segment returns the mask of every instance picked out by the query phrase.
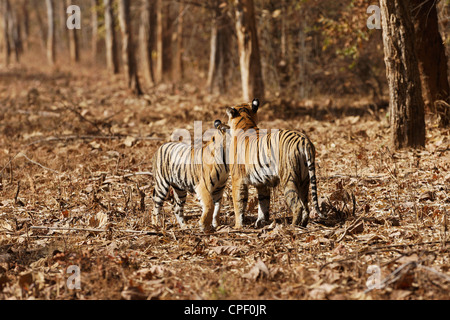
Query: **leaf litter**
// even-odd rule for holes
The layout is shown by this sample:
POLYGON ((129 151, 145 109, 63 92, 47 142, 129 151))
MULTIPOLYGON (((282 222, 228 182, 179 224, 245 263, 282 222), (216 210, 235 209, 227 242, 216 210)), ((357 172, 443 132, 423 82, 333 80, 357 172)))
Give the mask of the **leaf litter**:
POLYGON ((191 128, 195 120, 206 120, 203 130, 210 128, 215 119, 225 120, 222 106, 241 102, 234 97, 229 100, 192 90, 191 85, 181 86, 174 95, 171 89, 160 86, 140 99, 129 97, 121 81, 100 73, 95 78, 87 71, 67 82, 63 73, 56 75, 50 72, 37 83, 30 80, 45 72, 37 67, 9 71, 16 81, 0 80, 2 87, 15 89, 0 91, 2 115, 0 119, 0 299, 386 299, 449 299, 449 170, 450 164, 448 130, 440 129, 427 120, 427 146, 422 150, 390 151, 388 141, 389 133, 384 110, 375 115, 345 113, 346 104, 361 110, 369 103, 362 98, 354 102, 336 100, 334 105, 342 105, 342 115, 312 112, 285 118, 275 110, 290 107, 281 100, 268 101, 261 111, 260 128, 287 128, 305 131, 316 145, 318 184, 322 210, 329 218, 322 222, 314 214, 307 228, 292 227, 290 213, 279 188, 272 191, 270 224, 261 229, 253 228, 257 213, 257 198, 254 188, 250 190, 250 205, 243 230, 235 230, 230 187, 225 194, 220 227, 213 233, 202 233, 196 226, 202 210, 193 197, 189 195, 185 210, 188 227, 185 231, 177 226, 170 203, 165 204, 162 227, 150 225, 149 213, 153 207, 151 193, 153 184, 151 158, 158 146, 169 140, 174 128, 191 128), (81 290, 72 290, 67 287, 68 266, 79 266, 81 274, 81 290), (367 281, 373 274, 367 273, 370 266, 379 267, 379 289, 368 290, 367 281))

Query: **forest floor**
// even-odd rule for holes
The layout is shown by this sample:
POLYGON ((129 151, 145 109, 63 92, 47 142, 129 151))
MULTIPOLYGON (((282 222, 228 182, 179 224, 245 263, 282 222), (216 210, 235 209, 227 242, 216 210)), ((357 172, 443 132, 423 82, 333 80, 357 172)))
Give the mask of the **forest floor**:
POLYGON ((273 190, 270 224, 259 230, 253 227, 257 212, 253 188, 244 230, 235 230, 229 186, 225 195, 220 227, 212 233, 205 234, 196 226, 202 209, 193 197, 189 195, 186 210, 188 229, 181 230, 175 220, 170 203, 166 203, 163 227, 155 227, 150 224, 152 177, 144 173, 152 172, 151 159, 159 145, 168 140, 176 128, 193 130, 194 121, 203 121, 203 130, 211 128, 215 119, 226 120, 224 106, 242 102, 236 97, 211 95, 193 83, 176 86, 161 85, 148 90, 143 98, 135 98, 128 94, 121 76, 112 77, 101 71, 81 65, 75 74, 69 67, 49 70, 37 64, 0 69, 0 299, 395 299, 447 299, 450 286, 449 224, 450 202, 450 172, 449 131, 438 128, 431 119, 427 119, 426 148, 419 150, 392 151, 389 147, 389 130, 385 109, 374 108, 368 99, 362 97, 297 101, 274 99, 264 102, 259 115, 261 128, 296 129, 305 131, 316 145, 318 186, 322 209, 331 217, 323 222, 314 217, 306 229, 290 226, 291 215, 278 188, 273 190), (80 289, 70 289, 73 279, 69 265, 80 269, 80 289))

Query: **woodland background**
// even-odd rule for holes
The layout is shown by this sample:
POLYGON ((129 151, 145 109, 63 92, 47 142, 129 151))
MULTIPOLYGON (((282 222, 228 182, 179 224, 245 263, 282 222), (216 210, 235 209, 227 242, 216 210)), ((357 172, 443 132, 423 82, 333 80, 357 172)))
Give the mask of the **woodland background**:
MULTIPOLYGON (((424 145, 397 149, 392 133, 390 110, 392 86, 386 64, 382 30, 367 29, 369 0, 317 1, 219 1, 159 0, 103 1, 1 0, 0 115, 0 299, 448 299, 449 283, 448 227, 450 168, 448 124, 444 122, 449 96, 432 97, 424 81, 423 61, 418 53, 421 80, 407 81, 423 88, 424 145), (226 120, 225 107, 258 97, 264 102, 260 112, 261 127, 304 130, 317 148, 318 186, 322 211, 330 214, 326 222, 315 218, 306 230, 289 226, 291 215, 278 188, 273 190, 271 224, 261 229, 252 228, 258 204, 253 189, 244 231, 234 230, 230 189, 226 191, 221 227, 212 234, 201 233, 196 226, 201 208, 191 196, 186 209, 190 229, 180 231, 167 202, 163 227, 152 226, 148 218, 152 205, 151 159, 157 147, 168 140, 175 128, 193 129, 193 123, 200 120, 212 127, 214 119, 226 120), (257 33, 258 63, 241 64, 246 51, 239 38, 253 40, 257 33), (68 30, 66 8, 73 3, 81 8, 81 30, 68 30), (70 290, 66 284, 70 264, 81 267, 81 290, 70 290), (381 271, 379 289, 367 290, 368 268, 375 264, 381 271), (241 29, 244 17, 252 11, 255 22, 241 29), (244 83, 241 75, 247 74, 250 80, 244 83)), ((415 26, 416 39, 420 39, 420 8, 428 7, 425 16, 436 23, 447 58, 449 46, 448 1, 410 1, 409 15, 415 26)), ((447 74, 448 59, 437 61, 430 46, 426 54, 438 67, 435 74, 447 74)))

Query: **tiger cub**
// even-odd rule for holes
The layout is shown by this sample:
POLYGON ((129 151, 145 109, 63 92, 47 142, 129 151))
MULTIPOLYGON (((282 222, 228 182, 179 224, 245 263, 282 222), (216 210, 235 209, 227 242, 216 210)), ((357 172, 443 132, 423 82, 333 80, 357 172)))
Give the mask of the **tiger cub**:
POLYGON ((217 119, 214 125, 217 130, 211 139, 205 146, 196 148, 181 142, 166 143, 159 148, 153 159, 153 165, 155 185, 153 193, 154 208, 152 214, 152 223, 158 225, 158 218, 164 203, 168 196, 170 187, 172 187, 175 204, 174 212, 177 220, 181 227, 185 227, 183 210, 188 192, 195 193, 202 204, 203 212, 199 224, 202 230, 208 230, 219 225, 219 218, 220 204, 229 175, 229 168, 225 160, 225 151, 226 131, 230 128, 217 119))
POLYGON ((232 179, 232 192, 234 208, 236 219, 236 228, 242 228, 244 214, 248 200, 248 185, 254 185, 257 190, 259 203, 256 227, 262 227, 269 219, 270 194, 270 188, 280 185, 284 191, 285 199, 293 214, 293 225, 301 224, 304 228, 308 224, 310 212, 308 205, 308 199, 309 185, 311 184, 313 202, 316 210, 320 217, 323 217, 319 209, 317 191, 317 184, 315 170, 315 149, 313 144, 304 133, 290 130, 273 130, 268 132, 257 127, 258 120, 257 114, 260 104, 256 98, 252 104, 242 104, 233 108, 227 107, 226 111, 229 118, 229 125, 231 129, 231 145, 229 158, 230 172, 232 179))

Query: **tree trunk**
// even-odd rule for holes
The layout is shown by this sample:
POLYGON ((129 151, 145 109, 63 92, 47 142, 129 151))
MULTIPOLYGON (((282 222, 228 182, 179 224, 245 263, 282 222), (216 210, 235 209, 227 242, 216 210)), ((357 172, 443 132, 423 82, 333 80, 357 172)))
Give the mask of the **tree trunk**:
POLYGON ((3 0, 2 4, 1 2, 2 8, 2 17, 3 49, 3 59, 6 66, 8 66, 10 62, 11 49, 10 45, 9 28, 9 17, 11 8, 10 5, 9 0, 3 0))
POLYGON ((383 38, 385 59, 390 96, 390 106, 391 140, 394 148, 398 149, 408 147, 423 147, 425 144, 425 134, 424 105, 421 88, 419 71, 415 52, 414 37, 414 27, 411 21, 408 4, 402 0, 380 0, 383 28, 383 38))
POLYGON ((156 46, 157 55, 156 66, 156 80, 159 84, 163 79, 163 66, 164 58, 163 45, 164 41, 163 36, 163 15, 162 8, 163 4, 162 0, 157 0, 156 9, 157 13, 157 17, 156 46))
POLYGON ((21 11, 21 15, 22 19, 21 20, 23 24, 23 44, 24 50, 28 50, 29 44, 29 38, 30 30, 29 17, 28 4, 28 0, 22 0, 21 4, 20 5, 21 11))
POLYGON ((35 8, 35 11, 37 23, 39 27, 39 33, 41 41, 42 49, 43 47, 45 51, 46 50, 47 44, 47 33, 45 25, 40 11, 40 7, 39 3, 41 3, 41 0, 33 0, 32 6, 35 8))
POLYGON ((240 62, 241 76, 243 92, 243 98, 245 101, 249 101, 254 98, 264 99, 264 88, 258 39, 255 18, 253 0, 235 0, 236 8, 236 25, 240 62))
POLYGON ((133 35, 131 22, 130 21, 130 0, 119 0, 119 18, 122 37, 122 56, 125 73, 127 77, 128 87, 135 95, 142 95, 142 91, 140 85, 137 69, 136 57, 132 35, 133 35))
POLYGON ((152 51, 153 47, 152 42, 152 25, 151 21, 152 13, 152 5, 149 0, 144 0, 142 8, 139 34, 140 54, 140 58, 141 68, 144 72, 144 76, 148 86, 152 87, 155 83, 155 80, 153 70, 152 51))
POLYGON ((18 12, 14 9, 10 11, 9 20, 9 31, 11 42, 11 46, 15 54, 15 59, 18 64, 20 61, 20 56, 23 52, 23 47, 22 43, 21 30, 19 19, 17 13, 18 12))
POLYGON ((183 1, 181 0, 179 4, 178 16, 177 23, 177 28, 174 33, 174 37, 173 41, 176 45, 175 54, 173 64, 172 73, 172 77, 175 82, 181 81, 183 78, 183 63, 182 59, 183 51, 183 34, 184 12, 185 7, 183 1))
POLYGON ((220 94, 227 92, 227 85, 226 76, 228 75, 229 65, 228 53, 230 45, 230 41, 229 36, 232 32, 229 26, 229 20, 225 11, 224 13, 219 6, 219 2, 215 1, 213 5, 214 7, 211 30, 210 49, 210 58, 207 85, 209 92, 212 93, 215 85, 217 84, 220 94))
POLYGON ((107 68, 111 73, 115 74, 119 73, 119 63, 117 51, 116 36, 115 30, 114 15, 112 5, 112 0, 104 0, 105 14, 105 28, 106 36, 105 34, 106 52, 107 68))
MULTIPOLYGON (((65 29, 66 29, 68 33, 69 43, 69 48, 70 58, 73 63, 77 63, 80 61, 79 44, 77 31, 78 30, 74 29, 71 30, 67 28, 65 23, 64 22, 65 29)), ((66 10, 71 4, 70 5, 70 0, 64 0, 65 8, 64 12, 66 12, 66 10)))
POLYGON ((449 96, 450 92, 448 78, 447 59, 443 42, 439 30, 438 18, 435 0, 410 0, 410 4, 412 11, 412 15, 415 29, 416 39, 415 43, 422 83, 422 91, 423 97, 429 109, 438 114, 440 120, 439 122, 442 127, 448 127, 450 123, 450 108, 445 106, 445 102, 448 106, 450 102, 449 96))
POLYGON ((54 5, 54 1, 52 0, 46 0, 47 12, 48 23, 47 44, 47 56, 48 62, 52 65, 54 65, 56 61, 55 44, 56 44, 55 37, 55 22, 54 5))
POLYGON ((91 44, 92 56, 92 57, 95 62, 97 58, 98 48, 98 10, 97 12, 98 6, 98 0, 91 0, 91 16, 92 36, 91 44))
POLYGON ((213 91, 214 81, 217 75, 218 55, 219 55, 218 46, 218 23, 217 10, 215 10, 212 22, 211 28, 210 49, 210 53, 209 68, 207 82, 207 87, 210 93, 214 92, 213 91))

